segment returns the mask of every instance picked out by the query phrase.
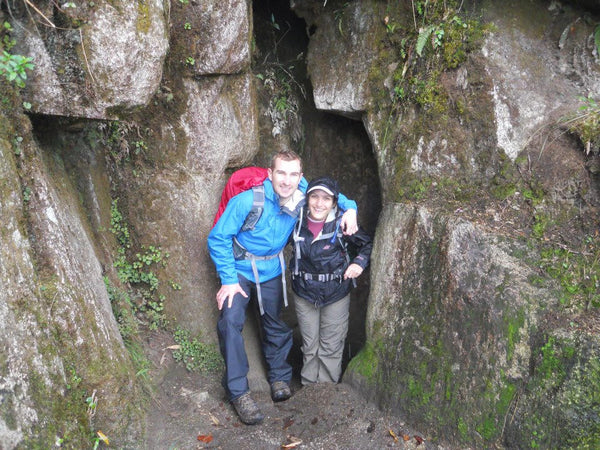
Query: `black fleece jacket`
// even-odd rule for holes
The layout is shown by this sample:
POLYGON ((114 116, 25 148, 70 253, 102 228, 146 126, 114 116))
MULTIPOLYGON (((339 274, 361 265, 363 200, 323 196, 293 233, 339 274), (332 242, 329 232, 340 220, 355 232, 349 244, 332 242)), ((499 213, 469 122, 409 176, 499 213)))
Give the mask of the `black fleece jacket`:
POLYGON ((292 273, 292 289, 299 296, 315 304, 316 307, 321 307, 332 303, 346 296, 352 287, 352 279, 343 280, 343 275, 347 267, 352 263, 356 263, 364 269, 368 266, 373 245, 371 236, 361 228, 355 234, 348 236, 343 234, 339 227, 341 213, 331 214, 326 222, 321 233, 315 239, 307 226, 307 219, 305 213, 299 230, 294 230, 292 237, 293 256, 289 266, 292 273), (334 278, 327 281, 321 281, 317 279, 319 274, 328 276, 320 278, 334 278), (350 255, 350 264, 347 258, 346 251, 350 255), (300 258, 296 259, 299 251, 300 258))

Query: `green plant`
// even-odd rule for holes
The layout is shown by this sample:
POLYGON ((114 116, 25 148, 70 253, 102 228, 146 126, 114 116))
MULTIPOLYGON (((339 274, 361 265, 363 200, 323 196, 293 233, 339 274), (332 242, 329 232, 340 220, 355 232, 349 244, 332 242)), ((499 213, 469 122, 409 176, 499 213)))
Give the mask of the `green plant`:
POLYGON ((558 281, 562 289, 561 304, 565 307, 586 310, 592 307, 596 308, 600 307, 600 235, 586 237, 580 250, 568 250, 559 246, 549 244, 541 253, 540 268, 546 272, 550 277, 558 281))
POLYGON ((93 446, 93 450, 95 450, 99 447, 100 443, 100 442, 104 442, 108 447, 110 444, 108 437, 101 431, 97 431, 95 435, 93 435, 92 440, 93 446))
POLYGON ((3 35, 2 39, 2 43, 4 50, 9 51, 16 45, 16 41, 10 37, 10 33, 14 30, 13 29, 10 23, 5 21, 3 24, 4 31, 7 33, 3 35))
POLYGON ((110 226, 109 230, 114 234, 121 248, 123 248, 123 252, 131 246, 130 241, 129 229, 128 228, 124 221, 124 219, 118 208, 118 198, 111 201, 111 219, 110 226))
POLYGON ((532 228, 532 232, 534 237, 538 238, 542 238, 549 224, 549 220, 548 217, 542 214, 534 214, 534 222, 532 228))
POLYGON ((399 85, 396 85, 394 88, 394 101, 398 100, 402 100, 405 96, 405 92, 403 87, 399 85))
POLYGON ((120 333, 125 342, 131 339, 139 333, 138 322, 135 316, 136 308, 128 292, 112 285, 108 277, 104 277, 105 284, 113 313, 117 322, 120 333))
POLYGON ((189 56, 190 57, 187 57, 185 61, 186 65, 193 66, 194 66, 196 61, 195 60, 193 57, 189 56))
MULTIPOLYGON (((146 383, 150 381, 148 375, 148 373, 151 367, 151 363, 145 355, 143 350, 141 346, 138 342, 131 340, 126 340, 125 343, 125 347, 127 348, 136 371, 136 377, 140 377, 146 383)), ((146 384, 144 388, 149 388, 146 384)))
POLYGON ((25 87, 25 82, 27 79, 27 75, 26 70, 33 70, 34 66, 32 62, 33 58, 20 55, 13 55, 4 50, 0 58, 0 74, 4 75, 7 80, 14 83, 21 88, 25 87))
POLYGON ((174 334, 174 339, 177 344, 173 356, 175 360, 184 364, 187 370, 192 371, 211 372, 222 369, 223 363, 221 355, 215 345, 204 343, 200 341, 199 336, 192 339, 189 331, 179 327, 174 334))
POLYGON ((399 25, 389 20, 389 16, 386 16, 384 19, 384 24, 386 27, 386 29, 387 33, 392 34, 396 31, 396 29, 398 26, 399 25))
POLYGON ((275 30, 280 31, 280 27, 278 23, 277 23, 275 19, 274 14, 271 14, 270 23, 270 24, 275 30))
POLYGON ((583 104, 579 107, 577 114, 565 120, 564 123, 568 126, 568 130, 579 137, 584 146, 586 155, 593 154, 600 154, 600 107, 597 101, 590 96, 586 97, 581 96, 579 99, 583 104))
POLYGON ((264 88, 270 96, 268 114, 273 124, 272 132, 274 136, 281 133, 292 124, 298 123, 292 119, 297 118, 300 103, 299 94, 306 98, 306 93, 302 84, 297 82, 293 74, 294 66, 293 64, 284 65, 279 63, 270 63, 264 72, 255 76, 262 81, 264 88))
POLYGON ((91 396, 87 397, 85 401, 87 405, 87 410, 88 416, 92 417, 95 415, 96 409, 98 404, 96 396, 96 391, 94 391, 91 396))
POLYGON ((187 30, 191 30, 192 27, 190 22, 186 22, 184 25, 184 29, 187 30))
POLYGON ((416 49, 417 55, 422 56, 423 49, 428 42, 429 38, 431 34, 435 29, 435 25, 428 25, 428 26, 420 29, 419 32, 416 44, 416 49))
POLYGON ((344 37, 343 26, 343 22, 346 8, 349 6, 349 2, 345 2, 342 6, 342 7, 334 11, 334 19, 337 24, 338 30, 341 36, 344 37))
POLYGON ((74 367, 71 367, 69 371, 70 371, 70 378, 69 382, 66 386, 67 390, 77 389, 81 383, 82 379, 77 373, 74 367))
POLYGON ((141 246, 141 252, 131 253, 132 247, 129 230, 118 208, 118 199, 114 199, 111 205, 111 223, 110 230, 116 237, 119 245, 114 263, 120 281, 130 286, 135 293, 130 297, 135 310, 142 313, 149 319, 151 328, 155 329, 165 324, 166 320, 164 316, 164 304, 165 296, 157 293, 160 283, 158 276, 155 272, 155 267, 165 267, 169 255, 159 247, 153 246, 141 246))
POLYGON ((30 201, 31 197, 31 190, 29 187, 25 187, 23 190, 23 201, 24 203, 28 203, 30 201))
POLYGON ((136 155, 143 151, 146 151, 148 148, 147 144, 143 141, 141 140, 134 142, 135 147, 135 151, 134 152, 136 155))
POLYGON ((284 112, 288 110, 289 109, 289 105, 287 97, 285 95, 281 95, 281 96, 275 98, 275 108, 279 111, 284 112))

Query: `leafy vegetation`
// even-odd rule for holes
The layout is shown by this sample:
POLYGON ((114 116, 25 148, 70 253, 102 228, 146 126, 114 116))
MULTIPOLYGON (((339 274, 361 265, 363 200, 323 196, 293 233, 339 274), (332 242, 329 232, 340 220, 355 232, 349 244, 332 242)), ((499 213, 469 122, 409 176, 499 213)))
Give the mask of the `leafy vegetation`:
POLYGON ((547 245, 543 251, 540 266, 549 276, 558 281, 563 290, 560 300, 563 307, 576 310, 587 310, 592 307, 596 308, 600 307, 600 237, 597 232, 596 235, 587 237, 579 250, 568 249, 558 245, 547 245))
POLYGON ((130 251, 132 247, 129 229, 118 207, 118 199, 114 199, 111 206, 111 225, 110 230, 115 236, 119 245, 116 259, 114 263, 120 281, 133 288, 129 303, 133 305, 136 311, 142 313, 149 319, 151 328, 155 329, 166 324, 166 319, 164 315, 164 295, 158 293, 160 282, 156 271, 156 267, 164 267, 169 254, 163 252, 160 247, 150 246, 141 246, 141 252, 134 253, 130 251))
POLYGON ((586 155, 596 155, 600 154, 600 107, 596 99, 590 96, 586 97, 581 96, 580 99, 582 103, 577 114, 565 120, 568 130, 579 138, 584 146, 586 155))
MULTIPOLYGON (((293 72, 295 68, 294 63, 287 64, 275 63, 268 63, 265 68, 264 73, 260 73, 256 75, 258 79, 262 81, 265 90, 269 96, 269 102, 268 113, 273 124, 272 132, 273 136, 278 136, 291 126, 289 125, 299 121, 299 95, 306 99, 306 93, 304 88, 295 78, 293 72)), ((290 134, 295 137, 294 133, 290 134)))
POLYGON ((2 49, 2 53, 0 56, 0 74, 4 76, 8 81, 13 83, 19 87, 24 89, 27 78, 27 70, 34 70, 33 58, 21 55, 8 53, 15 44, 15 40, 10 38, 11 26, 8 22, 4 22, 2 32, 3 32, 2 39, 0 42, 0 49, 2 49))
POLYGON ((460 8, 454 1, 441 2, 415 1, 411 0, 411 7, 413 18, 413 27, 401 26, 402 19, 393 17, 400 12, 393 10, 383 20, 387 34, 387 44, 396 56, 398 64, 393 76, 393 84, 391 88, 391 98, 395 108, 406 102, 415 102, 423 108, 425 113, 431 109, 439 112, 447 108, 447 98, 439 87, 439 77, 444 70, 455 68, 465 61, 468 53, 479 46, 486 29, 479 22, 461 17, 460 8), (427 56, 427 62, 420 59, 427 56))
MULTIPOLYGON (((105 277, 105 282, 114 314, 125 343, 136 369, 136 375, 145 380, 150 366, 137 339, 139 332, 139 318, 146 318, 150 329, 167 328, 168 323, 164 314, 164 295, 158 293, 160 281, 155 269, 164 266, 169 255, 156 246, 141 247, 141 252, 132 252, 132 243, 129 229, 118 207, 118 199, 114 199, 111 206, 111 231, 118 241, 117 257, 114 264, 120 281, 131 289, 126 291, 114 286, 105 277)), ((202 342, 199 336, 192 338, 189 331, 179 328, 173 333, 178 348, 173 353, 175 360, 183 364, 189 371, 214 371, 222 368, 222 359, 217 348, 213 345, 202 342)), ((181 286, 170 279, 168 284, 172 290, 180 290, 181 286)))
POLYGON ((204 343, 201 341, 199 336, 192 338, 190 332, 182 328, 178 328, 173 335, 178 347, 173 351, 173 356, 176 361, 183 363, 189 371, 213 372, 222 369, 223 363, 221 356, 215 345, 204 343))

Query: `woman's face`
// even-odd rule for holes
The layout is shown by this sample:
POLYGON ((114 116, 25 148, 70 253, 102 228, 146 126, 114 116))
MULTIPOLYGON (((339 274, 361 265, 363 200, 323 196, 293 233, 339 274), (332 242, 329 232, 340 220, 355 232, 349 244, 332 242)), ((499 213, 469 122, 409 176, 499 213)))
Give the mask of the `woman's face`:
POLYGON ((317 189, 318 190, 311 191, 308 196, 308 208, 310 217, 314 220, 319 221, 324 221, 328 216, 334 205, 334 198, 323 190, 317 189))

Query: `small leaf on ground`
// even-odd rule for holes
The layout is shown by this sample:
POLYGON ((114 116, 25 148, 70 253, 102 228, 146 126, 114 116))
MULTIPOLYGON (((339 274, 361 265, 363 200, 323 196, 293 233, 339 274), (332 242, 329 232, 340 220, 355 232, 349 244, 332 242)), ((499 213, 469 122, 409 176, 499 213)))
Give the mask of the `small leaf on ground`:
POLYGON ((211 413, 209 413, 210 418, 214 426, 220 426, 221 424, 217 417, 216 417, 211 413))
POLYGON ((210 435, 198 435, 197 440, 206 443, 210 443, 213 439, 212 435, 208 434, 210 435))
POLYGON ((288 434, 286 443, 282 444, 280 448, 288 449, 295 448, 301 444, 302 440, 294 436, 289 435, 288 434))

